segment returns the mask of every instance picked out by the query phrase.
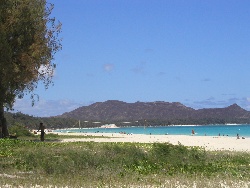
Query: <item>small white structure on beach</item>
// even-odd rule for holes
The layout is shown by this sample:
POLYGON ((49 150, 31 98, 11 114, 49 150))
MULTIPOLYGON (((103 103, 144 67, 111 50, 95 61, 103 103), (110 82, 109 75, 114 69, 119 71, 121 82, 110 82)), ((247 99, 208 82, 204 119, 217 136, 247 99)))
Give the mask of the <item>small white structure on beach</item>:
POLYGON ((104 124, 106 125, 102 125, 101 128, 120 128, 118 127, 114 124, 104 124))

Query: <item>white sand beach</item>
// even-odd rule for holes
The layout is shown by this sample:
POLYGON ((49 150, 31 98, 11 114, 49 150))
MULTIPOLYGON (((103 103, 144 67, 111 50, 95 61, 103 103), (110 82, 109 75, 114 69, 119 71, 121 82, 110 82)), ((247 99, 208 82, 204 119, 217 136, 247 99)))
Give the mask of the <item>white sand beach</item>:
POLYGON ((87 138, 77 138, 63 139, 62 142, 127 142, 150 143, 165 143, 167 142, 176 145, 181 144, 185 146, 196 146, 203 147, 207 150, 214 151, 220 150, 229 151, 241 151, 250 152, 250 138, 242 139, 243 138, 237 139, 236 137, 214 136, 205 136, 171 135, 154 135, 132 134, 126 135, 128 134, 112 133, 60 133, 54 132, 55 134, 66 135, 83 135, 87 138), (86 136, 97 136, 102 138, 90 138, 86 136))

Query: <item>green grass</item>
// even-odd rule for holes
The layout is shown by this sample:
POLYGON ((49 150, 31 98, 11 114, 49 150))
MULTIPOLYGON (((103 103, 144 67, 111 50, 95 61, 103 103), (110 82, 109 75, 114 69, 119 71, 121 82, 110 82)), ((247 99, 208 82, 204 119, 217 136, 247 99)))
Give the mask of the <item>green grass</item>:
MULTIPOLYGON (((53 133, 48 133, 46 134, 45 135, 45 142, 59 142, 63 140, 61 139, 65 139, 80 138, 90 139, 93 138, 110 138, 108 137, 102 136, 82 135, 70 135, 70 133, 67 135, 60 135, 53 133)), ((40 141, 40 135, 36 135, 32 134, 32 136, 27 136, 23 135, 18 137, 18 140, 31 141, 40 141)))
POLYGON ((28 140, 0 139, 0 181, 2 186, 7 184, 18 187, 20 185, 26 187, 30 187, 37 184, 46 187, 50 185, 61 187, 126 187, 150 186, 159 187, 177 187, 181 185, 188 187, 193 187, 194 185, 198 187, 219 187, 225 185, 236 187, 246 187, 250 186, 250 153, 234 152, 208 152, 201 148, 197 147, 186 147, 182 145, 175 146, 167 143, 165 144, 119 143, 104 143, 86 142, 62 143, 57 141, 64 137, 56 135, 47 135, 48 142, 42 142, 38 141, 39 137, 36 137, 37 140, 28 140))

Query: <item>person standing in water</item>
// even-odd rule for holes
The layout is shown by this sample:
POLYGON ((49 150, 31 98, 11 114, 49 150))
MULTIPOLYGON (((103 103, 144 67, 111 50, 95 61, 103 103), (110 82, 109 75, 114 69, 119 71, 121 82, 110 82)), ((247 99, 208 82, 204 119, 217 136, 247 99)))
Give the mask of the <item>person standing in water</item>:
POLYGON ((41 130, 41 134, 40 137, 41 141, 44 141, 45 129, 45 125, 44 127, 43 123, 40 123, 38 131, 41 130))
POLYGON ((193 129, 192 131, 192 135, 195 135, 195 131, 193 129))

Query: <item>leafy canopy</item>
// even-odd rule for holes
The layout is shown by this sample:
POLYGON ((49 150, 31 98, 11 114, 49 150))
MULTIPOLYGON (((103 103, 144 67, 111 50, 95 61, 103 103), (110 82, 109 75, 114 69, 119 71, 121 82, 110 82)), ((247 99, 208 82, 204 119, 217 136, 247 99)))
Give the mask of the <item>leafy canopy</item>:
POLYGON ((46 2, 46 0, 1 0, 0 3, 0 93, 0 104, 8 108, 12 108, 14 102, 16 97, 21 98, 26 94, 30 92, 33 103, 34 101, 34 89, 37 88, 39 82, 43 82, 46 89, 52 82, 53 73, 56 66, 52 61, 54 58, 55 53, 61 49, 61 39, 57 38, 61 30, 61 22, 56 22, 55 18, 51 17, 50 16, 53 9, 53 5, 46 2))

